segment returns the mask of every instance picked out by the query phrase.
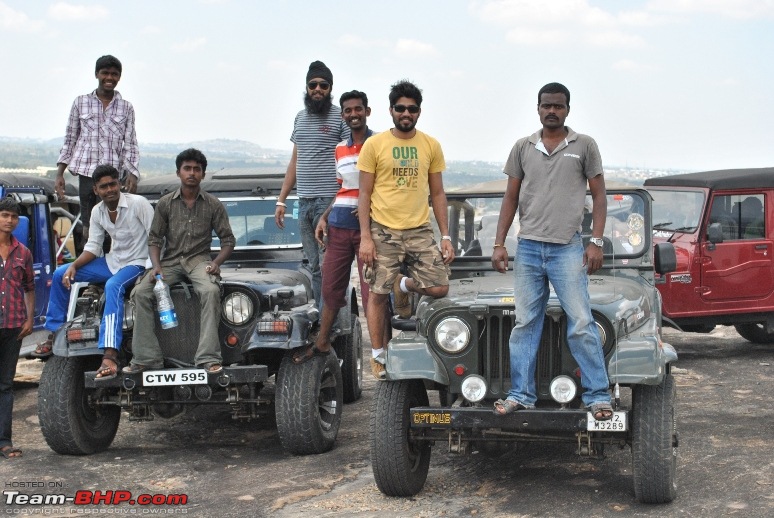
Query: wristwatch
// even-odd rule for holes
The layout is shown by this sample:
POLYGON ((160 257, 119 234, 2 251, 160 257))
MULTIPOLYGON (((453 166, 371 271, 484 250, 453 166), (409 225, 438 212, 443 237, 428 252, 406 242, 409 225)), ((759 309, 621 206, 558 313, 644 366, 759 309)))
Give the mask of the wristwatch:
POLYGON ((601 238, 599 238, 591 237, 590 240, 591 243, 599 247, 603 247, 604 243, 603 239, 601 238))

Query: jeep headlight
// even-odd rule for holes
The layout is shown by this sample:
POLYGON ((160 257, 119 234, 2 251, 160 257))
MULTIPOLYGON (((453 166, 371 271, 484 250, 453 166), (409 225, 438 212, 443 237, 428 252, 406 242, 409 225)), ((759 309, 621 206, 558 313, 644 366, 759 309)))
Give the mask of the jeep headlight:
POLYGON ((552 398, 557 402, 561 404, 565 404, 568 403, 574 399, 577 393, 577 386, 573 379, 565 375, 560 375, 553 379, 550 384, 550 393, 552 398))
POLYGON ((129 300, 124 300, 124 315, 122 327, 124 331, 132 330, 134 325, 134 303, 129 300))
POLYGON ((439 346, 445 351, 451 353, 457 353, 464 349, 468 344, 470 340, 470 330, 467 324, 459 318, 454 317, 452 318, 447 318, 439 322, 435 330, 435 339, 439 346))
POLYGON ((461 384, 461 391, 463 396, 470 402, 479 402, 484 398, 487 392, 487 384, 482 376, 473 374, 466 377, 461 384))
POLYGON ((222 313, 225 320, 232 325, 242 325, 249 321, 252 317, 254 312, 254 305, 252 299, 246 294, 239 292, 232 292, 225 297, 222 304, 222 313))

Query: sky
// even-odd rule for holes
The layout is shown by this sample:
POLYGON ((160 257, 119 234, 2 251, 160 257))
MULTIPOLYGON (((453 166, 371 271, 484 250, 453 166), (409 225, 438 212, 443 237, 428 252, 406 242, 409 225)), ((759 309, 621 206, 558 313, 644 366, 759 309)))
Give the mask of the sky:
POLYGON ((134 105, 141 152, 143 143, 185 143, 218 138, 246 140, 266 148, 290 150, 293 120, 302 105, 306 72, 311 61, 322 60, 332 69, 335 104, 340 94, 353 88, 367 93, 372 111, 368 126, 379 132, 390 127, 388 92, 394 82, 407 78, 422 88, 424 99, 417 128, 439 139, 447 159, 504 162, 515 141, 538 130, 537 92, 546 82, 562 82, 572 92, 567 125, 596 139, 606 167, 691 170, 774 166, 772 155, 774 102, 774 0, 430 0, 300 1, 180 0, 82 1, 0 0, 0 137, 61 139, 73 99, 96 88, 93 63, 103 54, 113 54, 123 62, 123 74, 117 90, 134 105))

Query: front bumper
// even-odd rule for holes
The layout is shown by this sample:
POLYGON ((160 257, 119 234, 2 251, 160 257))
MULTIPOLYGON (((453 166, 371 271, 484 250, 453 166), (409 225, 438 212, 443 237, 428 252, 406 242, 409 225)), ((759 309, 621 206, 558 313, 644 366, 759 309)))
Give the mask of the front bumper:
MULTIPOLYGON (((474 430, 497 429, 504 431, 536 434, 548 432, 553 433, 571 433, 587 431, 587 409, 544 409, 522 410, 506 415, 496 415, 491 407, 464 407, 456 408, 416 407, 410 409, 410 426, 417 429, 426 428, 452 430, 474 430)), ((630 414, 626 411, 626 419, 630 420, 630 414)))
MULTIPOLYGON (((226 387, 232 385, 250 383, 262 383, 268 379, 268 367, 264 365, 246 365, 242 366, 224 366, 221 372, 213 374, 208 374, 208 380, 207 385, 226 387)), ((128 390, 144 387, 142 377, 144 373, 128 374, 119 373, 114 379, 95 381, 96 371, 84 372, 84 386, 89 389, 102 388, 124 388, 128 390)), ((153 369, 169 371, 173 369, 153 369)))

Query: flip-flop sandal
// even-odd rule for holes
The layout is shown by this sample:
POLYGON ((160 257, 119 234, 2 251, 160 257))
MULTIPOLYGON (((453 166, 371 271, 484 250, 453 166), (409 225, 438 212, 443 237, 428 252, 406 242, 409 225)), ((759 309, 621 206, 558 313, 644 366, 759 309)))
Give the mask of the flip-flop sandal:
POLYGON ((595 420, 600 421, 606 421, 612 419, 614 412, 612 407, 610 403, 606 402, 597 402, 599 403, 594 403, 588 408, 594 417, 595 420))
POLYGON ((6 446, 0 449, 0 454, 3 458, 8 459, 19 458, 23 456, 21 449, 10 446, 6 446), (11 455, 16 454, 18 455, 11 455))
POLYGON ((116 359, 111 358, 107 357, 103 357, 102 362, 95 376, 95 381, 108 380, 116 378, 119 370, 118 364, 116 359), (107 364, 106 362, 112 362, 112 366, 107 364))
POLYGON ((294 364, 299 365, 304 363, 313 358, 317 356, 326 356, 330 354, 330 350, 326 351, 322 351, 317 348, 316 345, 311 345, 303 350, 298 352, 294 354, 292 360, 294 364))
POLYGON ((205 369, 208 374, 215 374, 220 373, 223 369, 222 364, 221 364, 217 362, 210 362, 212 363, 207 363, 201 366, 201 368, 205 369))
POLYGON ((493 412, 498 415, 505 415, 521 410, 526 410, 530 408, 517 401, 509 399, 498 399, 494 404, 494 408, 493 412))
POLYGON ((30 356, 37 358, 44 358, 48 357, 52 355, 52 349, 53 343, 51 339, 48 339, 44 341, 37 344, 34 352, 30 353, 30 356))

